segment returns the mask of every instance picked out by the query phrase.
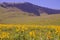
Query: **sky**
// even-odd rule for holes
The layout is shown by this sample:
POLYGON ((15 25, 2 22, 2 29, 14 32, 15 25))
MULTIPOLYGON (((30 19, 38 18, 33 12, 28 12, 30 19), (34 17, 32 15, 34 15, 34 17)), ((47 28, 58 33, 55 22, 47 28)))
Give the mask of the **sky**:
POLYGON ((60 0, 0 0, 0 2, 29 2, 34 4, 37 5, 50 8, 55 9, 60 9, 60 0))

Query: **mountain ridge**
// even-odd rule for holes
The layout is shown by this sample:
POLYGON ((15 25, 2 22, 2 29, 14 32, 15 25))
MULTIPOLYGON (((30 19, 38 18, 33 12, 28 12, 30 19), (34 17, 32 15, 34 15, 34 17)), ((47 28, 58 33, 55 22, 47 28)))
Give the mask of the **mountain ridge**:
POLYGON ((40 14, 45 13, 49 15, 52 14, 60 14, 60 10, 51 9, 46 7, 38 6, 28 2, 20 3, 9 3, 3 2, 5 3, 1 3, 0 6, 4 8, 8 8, 13 7, 11 8, 15 7, 23 11, 24 12, 32 13, 36 15, 36 16, 40 16, 40 14))

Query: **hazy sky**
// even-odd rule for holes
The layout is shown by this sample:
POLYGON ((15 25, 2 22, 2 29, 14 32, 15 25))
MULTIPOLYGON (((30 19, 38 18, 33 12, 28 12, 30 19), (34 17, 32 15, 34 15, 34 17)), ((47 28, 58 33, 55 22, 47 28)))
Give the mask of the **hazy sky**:
POLYGON ((56 9, 60 9, 60 0, 0 0, 0 2, 28 2, 41 6, 51 8, 56 9))

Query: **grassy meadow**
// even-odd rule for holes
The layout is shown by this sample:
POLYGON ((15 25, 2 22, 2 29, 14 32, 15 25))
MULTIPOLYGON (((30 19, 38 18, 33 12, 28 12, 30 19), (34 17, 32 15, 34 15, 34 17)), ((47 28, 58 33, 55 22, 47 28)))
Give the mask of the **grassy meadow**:
POLYGON ((23 16, 17 17, 13 17, 9 18, 8 16, 8 18, 4 18, 1 22, 3 24, 33 24, 46 25, 60 25, 60 14, 53 14, 53 15, 41 16, 27 16, 21 17, 23 16))
MULTIPOLYGON (((26 12, 19 11, 18 9, 15 9, 16 8, 12 9, 12 12, 11 9, 5 9, 5 8, 2 8, 0 7, 0 40, 60 40, 60 14, 45 15, 45 14, 42 15, 41 16, 36 16, 34 15, 34 16, 29 16, 30 14, 26 13, 26 12), (14 10, 14 11, 13 11, 14 10)), ((33 15, 33 14, 32 15, 33 15)))

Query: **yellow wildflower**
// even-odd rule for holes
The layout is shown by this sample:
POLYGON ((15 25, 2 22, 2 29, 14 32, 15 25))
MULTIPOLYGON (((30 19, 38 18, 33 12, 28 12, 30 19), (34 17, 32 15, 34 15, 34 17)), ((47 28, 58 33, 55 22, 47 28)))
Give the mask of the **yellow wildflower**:
POLYGON ((34 31, 30 31, 32 32, 29 32, 29 34, 31 37, 35 37, 36 35, 34 31))
POLYGON ((0 34, 0 38, 9 38, 9 33, 7 32, 3 32, 0 34))

